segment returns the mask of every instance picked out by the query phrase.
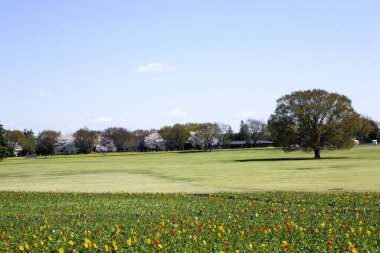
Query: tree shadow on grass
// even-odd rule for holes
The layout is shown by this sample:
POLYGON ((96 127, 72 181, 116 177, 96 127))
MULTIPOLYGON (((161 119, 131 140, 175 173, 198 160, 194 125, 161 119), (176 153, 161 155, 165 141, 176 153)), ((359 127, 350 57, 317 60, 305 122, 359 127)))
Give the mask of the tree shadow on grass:
POLYGON ((323 157, 319 159, 317 159, 310 157, 294 157, 292 158, 265 158, 247 159, 235 160, 235 162, 254 162, 273 161, 300 161, 317 160, 334 160, 343 159, 347 159, 350 157, 323 157))

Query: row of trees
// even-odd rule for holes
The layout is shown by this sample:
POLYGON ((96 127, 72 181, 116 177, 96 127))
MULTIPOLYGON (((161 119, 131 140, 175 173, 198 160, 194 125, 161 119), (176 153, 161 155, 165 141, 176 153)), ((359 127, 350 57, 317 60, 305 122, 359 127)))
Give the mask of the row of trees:
POLYGON ((348 98, 342 95, 315 89, 306 91, 298 91, 284 96, 277 100, 277 109, 270 117, 267 123, 254 119, 249 119, 240 122, 239 132, 234 133, 230 126, 222 123, 199 123, 177 124, 170 126, 165 126, 157 130, 139 130, 133 131, 120 127, 111 127, 101 131, 96 131, 83 128, 68 136, 62 136, 60 132, 49 130, 42 131, 36 136, 32 130, 4 130, 0 124, 0 158, 19 155, 41 155, 87 153, 96 152, 116 152, 158 150, 182 150, 192 148, 210 150, 217 145, 221 147, 230 147, 231 141, 244 141, 247 147, 256 146, 258 140, 271 140, 288 151, 300 149, 305 150, 313 150, 316 158, 320 158, 320 151, 324 149, 349 148, 353 146, 353 138, 365 143, 375 139, 380 139, 380 132, 378 123, 367 117, 361 116, 354 111, 348 98))
POLYGON ((210 150, 216 145, 228 147, 233 140, 243 140, 247 142, 247 146, 254 146, 259 137, 264 137, 266 126, 263 122, 256 120, 249 119, 241 122, 240 132, 236 133, 233 132, 231 126, 221 123, 198 123, 176 124, 172 126, 165 126, 157 130, 141 130, 131 131, 122 127, 111 127, 101 131, 97 131, 84 128, 78 130, 71 135, 66 136, 62 136, 60 132, 49 130, 42 131, 36 136, 33 130, 5 130, 1 128, 3 138, 1 146, 8 156, 44 155, 85 153, 100 152, 117 152, 159 150, 182 150, 192 148, 210 150), (261 126, 255 128, 254 123, 261 126))

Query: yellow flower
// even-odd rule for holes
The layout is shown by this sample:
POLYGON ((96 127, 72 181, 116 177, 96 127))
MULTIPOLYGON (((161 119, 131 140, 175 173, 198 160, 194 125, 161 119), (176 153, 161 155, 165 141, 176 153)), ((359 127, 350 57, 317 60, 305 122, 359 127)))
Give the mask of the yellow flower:
POLYGON ((265 250, 267 246, 266 244, 261 244, 261 248, 265 250))
POLYGON ((147 244, 151 244, 151 239, 149 238, 147 238, 146 241, 147 244))
POLYGON ((161 249, 163 249, 163 246, 160 244, 158 244, 158 248, 161 249))
POLYGON ((207 243, 204 239, 202 242, 205 246, 207 243))
POLYGON ((20 251, 24 251, 25 249, 23 245, 19 245, 19 249, 20 251))
POLYGON ((68 244, 72 246, 74 245, 74 242, 71 240, 69 240, 68 244))
POLYGON ((104 246, 104 251, 107 252, 109 251, 109 248, 107 244, 105 245, 104 246))
POLYGON ((132 244, 132 240, 133 239, 129 238, 126 240, 126 244, 130 247, 132 244))
POLYGON ((240 253, 240 251, 239 250, 235 250, 235 253, 240 253))
POLYGON ((251 252, 253 249, 253 244, 251 242, 248 246, 248 248, 251 252))
POLYGON ((61 246, 59 249, 59 253, 64 253, 65 252, 63 248, 61 246))
POLYGON ((24 245, 26 250, 29 250, 30 248, 28 243, 26 242, 24 245))
POLYGON ((96 250, 98 247, 96 243, 93 243, 93 246, 96 250))

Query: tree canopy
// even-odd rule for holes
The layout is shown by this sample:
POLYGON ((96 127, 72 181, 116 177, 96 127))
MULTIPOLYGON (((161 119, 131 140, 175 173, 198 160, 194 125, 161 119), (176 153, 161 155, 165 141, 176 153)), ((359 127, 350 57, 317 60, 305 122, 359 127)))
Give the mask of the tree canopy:
POLYGON ((299 91, 293 92, 278 99, 275 113, 271 115, 268 121, 268 127, 275 141, 278 145, 282 146, 285 151, 291 151, 299 148, 306 151, 313 150, 315 159, 320 158, 320 151, 324 149, 336 149, 351 148, 353 145, 353 140, 360 127, 360 118, 351 105, 351 100, 345 96, 335 93, 330 93, 324 90, 318 89, 299 91))
POLYGON ((9 156, 8 148, 7 146, 7 142, 5 136, 5 131, 2 125, 0 123, 0 160, 9 156))

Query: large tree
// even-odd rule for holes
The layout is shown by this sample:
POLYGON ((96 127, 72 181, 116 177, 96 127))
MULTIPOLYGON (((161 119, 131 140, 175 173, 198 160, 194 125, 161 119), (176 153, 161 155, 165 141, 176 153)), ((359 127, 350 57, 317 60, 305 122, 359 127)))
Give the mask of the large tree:
POLYGON ((162 150, 164 149, 165 145, 165 141, 157 131, 153 131, 152 133, 147 136, 146 136, 144 140, 145 146, 149 149, 157 151, 162 150))
POLYGON ((263 137, 265 131, 266 125, 263 121, 249 118, 250 119, 247 119, 246 123, 248 131, 249 138, 251 143, 252 143, 255 147, 258 140, 263 137))
POLYGON ((101 134, 101 142, 104 143, 112 143, 118 152, 129 151, 131 148, 131 142, 134 138, 134 136, 131 132, 124 128, 120 127, 112 127, 105 129, 101 134))
POLYGON ((58 142, 59 142, 60 132, 59 132, 52 130, 44 130, 38 134, 36 141, 36 153, 39 155, 50 155, 54 154, 54 153, 57 148, 58 142))
POLYGON ((9 156, 8 147, 7 148, 7 143, 5 135, 5 131, 2 125, 0 123, 0 160, 9 156))
POLYGON ((202 149, 206 151, 208 150, 211 151, 213 146, 218 144, 222 133, 217 123, 203 123, 205 124, 200 124, 198 130, 194 131, 190 131, 190 135, 189 140, 193 147, 202 149))
POLYGON ((166 149, 169 150, 183 150, 186 142, 188 139, 190 135, 188 131, 186 131, 186 126, 181 124, 176 124, 173 126, 165 126, 163 127, 158 131, 161 136, 166 142, 165 141, 166 149))
POLYGON ((73 134, 74 140, 74 144, 77 149, 78 147, 78 152, 87 154, 95 151, 98 140, 99 133, 98 131, 90 130, 86 128, 83 128, 78 130, 73 134))
POLYGON ((282 146, 285 151, 291 151, 298 147, 305 151, 314 150, 314 158, 320 158, 320 151, 324 149, 334 149, 351 148, 353 145, 353 141, 360 125, 360 118, 351 105, 351 100, 345 96, 335 93, 330 93, 324 90, 316 89, 311 90, 293 92, 278 99, 275 113, 271 115, 268 124, 269 129, 275 141, 278 145, 282 146))
POLYGON ((27 139, 23 132, 19 130, 6 130, 5 133, 7 141, 8 149, 9 152, 11 156, 15 156, 19 155, 26 144, 27 143, 27 139))

